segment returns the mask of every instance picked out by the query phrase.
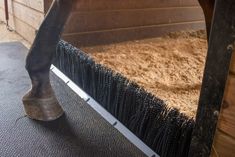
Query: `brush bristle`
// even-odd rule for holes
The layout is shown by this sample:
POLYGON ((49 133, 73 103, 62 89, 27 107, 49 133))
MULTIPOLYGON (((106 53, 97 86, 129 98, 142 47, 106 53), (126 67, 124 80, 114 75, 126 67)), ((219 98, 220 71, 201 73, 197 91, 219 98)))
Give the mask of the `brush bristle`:
POLYGON ((55 55, 54 64, 57 67, 86 92, 91 96, 120 121, 151 148, 157 152, 162 157, 183 157, 188 155, 188 154, 192 131, 195 123, 193 119, 182 114, 176 109, 172 108, 168 108, 164 102, 150 93, 147 92, 135 83, 129 80, 120 74, 115 72, 101 64, 98 64, 87 54, 69 44, 64 41, 60 41, 55 55))

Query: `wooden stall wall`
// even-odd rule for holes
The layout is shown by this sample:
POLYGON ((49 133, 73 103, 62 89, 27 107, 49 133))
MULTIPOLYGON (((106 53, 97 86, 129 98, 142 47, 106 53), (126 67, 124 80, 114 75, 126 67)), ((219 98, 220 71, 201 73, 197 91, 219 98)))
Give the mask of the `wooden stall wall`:
MULTIPOLYGON (((169 32, 191 29, 204 29, 204 19, 202 11, 198 4, 197 0, 124 0, 101 0, 97 1, 93 0, 81 0, 81 2, 75 6, 74 10, 68 22, 63 35, 63 38, 76 46, 83 46, 100 44, 104 44, 129 40, 139 39, 160 36, 169 32)), ((50 2, 50 0, 45 5, 47 9, 50 2)))
MULTIPOLYGON (((34 40, 35 34, 44 18, 44 0, 8 0, 9 16, 9 23, 12 28, 16 30, 17 34, 18 33, 28 41, 31 43, 34 40)), ((0 20, 5 21, 4 2, 3 0, 0 0, 0 20)))
POLYGON ((224 100, 223 102, 219 120, 214 140, 214 144, 212 152, 212 157, 233 157, 235 154, 235 54, 233 54, 230 69, 229 78, 228 78, 226 90, 224 96, 224 100))
MULTIPOLYGON (((107 43, 146 38, 159 36, 169 32, 190 29, 204 29, 204 23, 202 11, 198 4, 197 0, 134 0, 101 0, 97 1, 93 0, 81 0, 80 3, 74 6, 74 10, 68 22, 63 35, 63 38, 76 46, 92 45, 99 44, 107 44, 107 43)), ((23 37, 30 42, 32 42, 35 36, 35 32, 41 23, 52 1, 53 0, 8 0, 10 16, 10 26, 14 28, 23 37)), ((0 19, 4 21, 4 1, 0 0, 0 19)))

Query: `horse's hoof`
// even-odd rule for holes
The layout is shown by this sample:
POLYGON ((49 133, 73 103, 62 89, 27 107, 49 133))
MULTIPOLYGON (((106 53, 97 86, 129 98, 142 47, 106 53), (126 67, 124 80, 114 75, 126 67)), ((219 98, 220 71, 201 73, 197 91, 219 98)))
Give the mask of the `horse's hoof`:
POLYGON ((40 98, 30 97, 27 95, 25 95, 22 100, 23 102, 25 111, 28 117, 35 120, 44 121, 50 121, 55 120, 63 115, 64 112, 55 96, 54 95, 48 98, 40 98))

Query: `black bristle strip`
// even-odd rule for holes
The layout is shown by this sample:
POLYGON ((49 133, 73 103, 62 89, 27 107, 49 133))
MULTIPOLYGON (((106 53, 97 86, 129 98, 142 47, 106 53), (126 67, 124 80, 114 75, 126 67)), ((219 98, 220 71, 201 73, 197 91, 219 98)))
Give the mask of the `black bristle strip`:
POLYGON ((80 76, 81 78, 81 85, 83 86, 81 86, 84 91, 85 89, 86 83, 85 85, 86 81, 85 83, 86 80, 85 79, 86 75, 85 77, 86 70, 85 67, 86 69, 85 64, 86 59, 84 54, 80 54, 80 61, 79 59, 81 70, 80 76))
POLYGON ((77 55, 76 54, 77 51, 75 49, 74 52, 75 53, 74 56, 74 80, 73 80, 75 83, 76 84, 79 86, 81 86, 80 77, 80 73, 79 69, 80 69, 79 65, 79 61, 77 60, 79 60, 77 55))
POLYGON ((117 119, 121 121, 122 123, 123 119, 123 114, 125 114, 124 111, 125 103, 124 105, 126 97, 125 95, 126 95, 127 80, 125 78, 121 78, 121 81, 122 83, 120 87, 121 87, 120 90, 119 100, 118 105, 119 106, 117 112, 117 116, 116 114, 117 119))
POLYGON ((101 104, 103 105, 103 107, 107 109, 107 108, 106 104, 104 104, 102 103, 104 96, 104 70, 103 72, 101 65, 98 72, 99 72, 99 73, 98 77, 99 75, 98 83, 98 88, 97 93, 98 91, 98 97, 97 101, 101 104))
POLYGON ((97 68, 95 64, 93 63, 91 71, 91 78, 90 83, 91 81, 91 95, 93 95, 93 98, 96 99, 97 99, 96 91, 97 77, 96 78, 97 74, 97 68))
POLYGON ((108 111, 112 114, 119 120, 137 136, 162 157, 184 157, 188 155, 189 147, 191 140, 192 132, 195 123, 193 119, 191 119, 178 111, 177 109, 172 108, 168 108, 164 101, 147 92, 137 84, 129 80, 121 75, 102 65, 97 63, 87 54, 76 48, 64 41, 60 41, 57 47, 57 50, 54 57, 53 64, 58 68, 86 92, 90 95, 108 111))
POLYGON ((98 100, 99 94, 99 68, 100 70, 99 65, 96 64, 95 67, 94 73, 95 77, 94 75, 95 81, 94 79, 95 84, 94 82, 95 87, 94 85, 95 90, 94 88, 95 93, 94 98, 96 100, 98 100))
POLYGON ((91 57, 87 57, 86 64, 85 63, 86 70, 85 74, 86 78, 85 76, 86 81, 85 83, 86 85, 86 87, 85 92, 86 90, 89 95, 92 95, 92 82, 91 84, 92 80, 92 74, 94 63, 92 58, 91 57))
POLYGON ((74 53, 72 48, 70 55, 69 56, 69 63, 71 76, 71 80, 74 81, 75 79, 75 63, 74 65, 75 61, 75 59, 76 55, 75 57, 74 53))
POLYGON ((120 117, 121 120, 123 124, 127 126, 130 120, 131 115, 135 114, 133 113, 135 112, 131 112, 132 105, 133 106, 135 105, 133 99, 134 99, 133 96, 132 84, 130 83, 128 83, 126 88, 125 95, 125 99, 123 99, 123 104, 121 108, 123 109, 120 112, 122 113, 120 117))
POLYGON ((130 120, 130 123, 129 128, 139 137, 140 135, 138 134, 139 130, 139 125, 140 127, 141 121, 142 121, 145 114, 145 106, 140 104, 143 104, 144 101, 142 100, 144 99, 142 93, 141 95, 141 90, 137 89, 136 90, 136 94, 135 92, 136 96, 135 98, 136 102, 135 100, 136 105, 136 109, 137 109, 134 115, 133 114, 130 120))
POLYGON ((113 91, 114 93, 113 98, 114 98, 112 106, 110 106, 111 109, 112 107, 111 112, 116 118, 118 115, 119 107, 119 103, 121 95, 123 94, 121 90, 122 90, 123 83, 124 83, 122 79, 119 74, 116 74, 114 77, 114 81, 116 82, 115 86, 116 85, 115 91, 113 91))
POLYGON ((149 139, 149 134, 151 133, 154 128, 153 126, 158 127, 159 125, 160 120, 159 116, 161 116, 158 114, 162 112, 160 111, 164 111, 163 107, 161 105, 157 105, 156 106, 155 101, 153 97, 150 101, 149 106, 149 119, 147 124, 146 125, 146 130, 143 138, 144 138, 146 142, 147 140, 150 145, 152 144, 152 136, 151 134, 149 139))
POLYGON ((113 75, 112 77, 112 71, 108 70, 107 73, 107 98, 106 96, 107 102, 107 109, 109 112, 112 107, 112 105, 111 100, 113 99, 111 94, 112 92, 112 81, 113 83, 112 79, 113 75))
POLYGON ((106 110, 108 107, 108 97, 109 83, 108 73, 108 69, 104 68, 103 71, 104 71, 104 75, 103 90, 104 94, 102 103, 106 105, 106 110))
POLYGON ((64 55, 66 50, 65 49, 64 45, 62 44, 59 50, 60 51, 61 51, 60 55, 58 52, 59 56, 58 55, 59 59, 58 61, 59 63, 58 62, 59 67, 57 68, 60 68, 61 71, 64 72, 64 70, 63 66, 65 65, 64 62, 64 55))
MULTIPOLYGON (((111 76, 110 80, 111 84, 110 85, 110 89, 109 98, 108 98, 110 102, 107 107, 107 109, 110 113, 114 115, 115 109, 116 100, 115 98, 117 90, 117 76, 112 74, 110 74, 111 76)), ((111 71, 110 71, 111 73, 113 72, 111 71)))

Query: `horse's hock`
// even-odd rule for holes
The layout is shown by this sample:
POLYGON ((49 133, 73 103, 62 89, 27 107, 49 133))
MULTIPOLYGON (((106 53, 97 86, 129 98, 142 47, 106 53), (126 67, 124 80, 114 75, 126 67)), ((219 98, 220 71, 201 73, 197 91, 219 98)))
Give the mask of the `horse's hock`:
MULTIPOLYGON (((124 2, 102 0, 94 2, 81 0, 81 3, 75 7, 68 21, 63 34, 63 39, 75 46, 79 47, 94 58, 97 63, 100 63, 134 81, 157 97, 161 99, 170 107, 176 107, 180 113, 184 113, 188 118, 195 117, 201 84, 207 48, 205 32, 196 30, 205 29, 203 13, 196 0, 180 0, 165 1, 159 0, 155 1, 149 0, 141 0, 137 2, 130 0, 124 2), (178 33, 172 33, 166 36, 165 35, 171 32, 183 31, 184 30, 195 30, 178 33), (165 37, 158 38, 160 35, 165 37)), ((235 64, 234 60, 231 64, 230 72, 217 131, 214 142, 213 155, 230 156, 234 150, 232 149, 235 144, 234 135, 235 130, 234 117, 235 108, 234 91, 235 64)), ((32 41, 36 31, 39 27, 41 21, 51 2, 42 0, 37 0, 31 3, 15 0, 10 3, 10 20, 10 25, 16 29, 16 31, 29 41, 32 41), (35 18, 30 16, 29 12, 33 14, 35 18)), ((0 10, 2 13, 3 9, 0 2, 0 10)))

